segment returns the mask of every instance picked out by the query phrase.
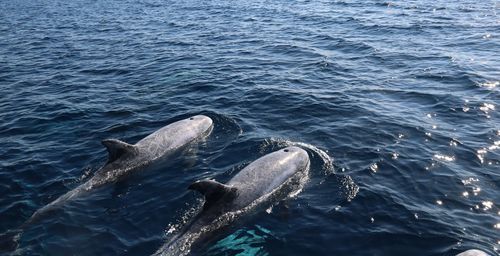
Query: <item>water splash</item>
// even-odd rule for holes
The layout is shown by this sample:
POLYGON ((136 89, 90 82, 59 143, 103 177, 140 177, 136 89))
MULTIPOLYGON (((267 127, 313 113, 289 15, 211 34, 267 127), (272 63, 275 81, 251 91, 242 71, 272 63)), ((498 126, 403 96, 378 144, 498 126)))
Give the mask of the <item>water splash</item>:
POLYGON ((359 191, 359 187, 349 175, 345 175, 347 176, 344 176, 341 183, 343 188, 343 192, 346 199, 346 201, 350 202, 351 201, 356 197, 359 191))

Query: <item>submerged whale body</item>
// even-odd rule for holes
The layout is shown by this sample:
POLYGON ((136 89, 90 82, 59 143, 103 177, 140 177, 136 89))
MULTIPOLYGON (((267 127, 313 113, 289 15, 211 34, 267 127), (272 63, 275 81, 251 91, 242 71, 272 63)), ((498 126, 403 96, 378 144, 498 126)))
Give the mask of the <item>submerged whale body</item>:
POLYGON ((193 243, 199 239, 207 236, 214 231, 228 225, 232 220, 250 209, 262 203, 275 194, 286 184, 292 179, 301 175, 304 176, 309 167, 310 163, 309 157, 306 151, 298 147, 289 147, 268 154, 256 160, 243 169, 229 181, 225 184, 212 180, 205 180, 197 181, 190 185, 189 189, 196 190, 205 196, 205 202, 201 211, 187 227, 158 250, 154 255, 184 255, 188 254, 193 243))
POLYGON ((209 117, 202 115, 197 115, 170 124, 154 132, 133 145, 114 139, 103 140, 102 143, 107 149, 109 156, 107 163, 100 169, 95 174, 91 179, 74 189, 61 196, 52 202, 36 211, 21 227, 0 237, 0 251, 5 250, 13 250, 17 246, 16 239, 27 225, 34 222, 44 214, 70 200, 77 197, 105 184, 113 182, 123 177, 128 174, 141 169, 158 159, 175 152, 194 141, 209 135, 213 127, 213 122, 209 117))

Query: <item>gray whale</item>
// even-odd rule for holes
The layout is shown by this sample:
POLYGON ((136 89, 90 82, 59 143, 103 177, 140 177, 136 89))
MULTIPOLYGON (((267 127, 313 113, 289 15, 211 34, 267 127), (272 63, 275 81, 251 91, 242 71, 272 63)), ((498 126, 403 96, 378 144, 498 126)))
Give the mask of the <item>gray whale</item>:
POLYGON ((197 139, 207 136, 211 131, 213 126, 213 122, 209 117, 202 115, 198 115, 175 122, 160 129, 149 135, 133 145, 114 139, 103 140, 102 143, 107 149, 109 155, 107 163, 100 169, 95 174, 92 178, 83 184, 61 196, 57 199, 45 206, 35 212, 31 218, 32 219, 51 208, 100 186, 117 180, 125 175, 141 169, 156 160, 183 147, 197 139))
POLYGON ((243 214, 247 212, 252 208, 264 202, 271 197, 279 192, 281 188, 294 178, 299 178, 305 175, 309 168, 310 162, 307 152, 301 148, 292 146, 268 154, 256 160, 248 165, 225 184, 212 180, 203 180, 192 183, 188 188, 199 192, 204 195, 205 199, 202 211, 177 235, 160 248, 154 255, 185 255, 189 253, 192 245, 199 239, 209 236, 212 232, 224 227, 243 214))
POLYGON ((95 175, 86 182, 39 209, 25 222, 18 228, 0 236, 0 251, 5 250, 11 250, 17 248, 17 240, 25 227, 52 210, 62 205, 66 202, 105 184, 114 182, 130 173, 140 170, 155 161, 165 156, 178 151, 196 140, 207 136, 211 133, 213 126, 213 121, 209 117, 202 115, 196 115, 170 124, 158 130, 137 142, 133 145, 114 139, 103 140, 102 143, 107 149, 109 155, 107 163, 95 173, 95 175))

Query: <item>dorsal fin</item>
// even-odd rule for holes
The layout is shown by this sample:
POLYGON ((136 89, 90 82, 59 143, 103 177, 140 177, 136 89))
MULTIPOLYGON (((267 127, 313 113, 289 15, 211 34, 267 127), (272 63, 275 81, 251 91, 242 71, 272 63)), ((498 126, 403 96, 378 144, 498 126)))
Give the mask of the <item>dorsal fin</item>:
POLYGON ((214 180, 202 180, 192 183, 187 189, 195 190, 199 192, 205 196, 205 201, 204 208, 209 207, 224 197, 227 199, 233 199, 237 193, 237 188, 233 187, 220 183, 214 180))
POLYGON ((116 139, 107 139, 102 141, 102 144, 106 147, 109 154, 108 160, 108 164, 114 161, 125 154, 129 152, 135 152, 136 150, 135 146, 116 139))

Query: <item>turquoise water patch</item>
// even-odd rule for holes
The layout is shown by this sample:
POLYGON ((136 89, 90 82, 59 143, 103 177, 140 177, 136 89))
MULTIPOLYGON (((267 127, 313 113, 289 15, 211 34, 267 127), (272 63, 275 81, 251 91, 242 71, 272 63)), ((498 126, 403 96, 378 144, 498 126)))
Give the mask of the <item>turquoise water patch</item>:
POLYGON ((255 229, 240 229, 230 235, 219 241, 213 246, 208 250, 208 255, 224 255, 247 256, 266 256, 270 254, 265 250, 264 245, 266 241, 271 235, 271 231, 267 229, 257 225, 256 224, 255 229))

